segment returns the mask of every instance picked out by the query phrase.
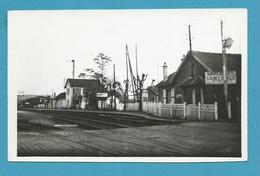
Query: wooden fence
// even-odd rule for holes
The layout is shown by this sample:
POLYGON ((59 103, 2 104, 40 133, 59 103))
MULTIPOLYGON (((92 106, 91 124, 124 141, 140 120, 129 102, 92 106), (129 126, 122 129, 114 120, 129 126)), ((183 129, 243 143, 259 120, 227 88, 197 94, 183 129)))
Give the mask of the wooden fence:
MULTIPOLYGON (((146 112, 157 116, 174 119, 198 120, 205 120, 209 121, 214 120, 218 120, 218 108, 217 103, 213 104, 202 104, 198 103, 198 105, 194 104, 186 104, 185 102, 182 104, 167 104, 157 103, 147 102, 143 102, 143 112, 146 112)), ((139 103, 130 103, 126 105, 126 110, 131 111, 138 111, 139 109, 139 103)), ((119 109, 122 110, 122 108, 119 109)))

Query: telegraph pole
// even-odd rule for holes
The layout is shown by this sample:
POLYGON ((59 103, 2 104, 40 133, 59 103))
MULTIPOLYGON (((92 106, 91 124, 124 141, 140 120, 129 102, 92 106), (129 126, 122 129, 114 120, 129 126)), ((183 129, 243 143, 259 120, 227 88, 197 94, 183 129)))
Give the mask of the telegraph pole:
POLYGON ((139 86, 140 91, 139 100, 139 111, 142 112, 143 107, 142 100, 143 86, 143 84, 147 77, 147 74, 142 74, 142 78, 140 79, 139 86))
POLYGON ((136 53, 135 51, 136 59, 136 76, 138 76, 138 65, 137 52, 137 45, 136 43, 135 49, 136 53))
POLYGON ((72 75, 74 80, 75 72, 75 60, 74 59, 70 61, 73 63, 72 75))
MULTIPOLYGON (((128 57, 127 53, 126 51, 126 74, 125 88, 124 103, 124 110, 126 110, 126 108, 128 101, 128 84, 129 80, 128 79, 128 64, 127 60, 128 62, 127 57, 128 59, 127 55, 128 57)), ((127 52, 128 48, 126 44, 126 50, 127 52)))
POLYGON ((189 35, 189 45, 190 51, 192 51, 192 47, 191 36, 191 25, 188 25, 189 35))
POLYGON ((115 63, 113 66, 113 77, 114 81, 113 79, 113 84, 114 98, 114 108, 116 111, 116 88, 115 75, 115 63))
POLYGON ((138 64, 137 49, 137 44, 135 45, 135 49, 136 63, 136 93, 135 91, 137 101, 138 103, 138 98, 139 100, 138 95, 139 94, 138 91, 139 84, 138 86, 139 82, 139 78, 138 69, 138 64))
POLYGON ((224 114, 227 118, 228 114, 228 82, 227 73, 228 75, 227 65, 226 50, 226 46, 224 46, 224 43, 225 41, 223 37, 223 22, 221 19, 221 35, 222 51, 223 65, 223 69, 224 85, 224 99, 225 107, 224 114))

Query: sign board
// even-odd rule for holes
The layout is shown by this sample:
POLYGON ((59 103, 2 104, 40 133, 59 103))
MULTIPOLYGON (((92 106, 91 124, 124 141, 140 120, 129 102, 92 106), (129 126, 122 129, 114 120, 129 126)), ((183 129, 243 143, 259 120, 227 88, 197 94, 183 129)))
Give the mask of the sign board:
POLYGON ((101 98, 107 98, 108 97, 108 93, 98 93, 97 92, 96 97, 101 98))
MULTIPOLYGON (((205 72, 205 83, 208 84, 224 84, 224 76, 222 72, 205 72)), ((236 84, 236 79, 237 79, 236 75, 236 71, 229 71, 228 74, 228 81, 227 79, 228 84, 236 84)))

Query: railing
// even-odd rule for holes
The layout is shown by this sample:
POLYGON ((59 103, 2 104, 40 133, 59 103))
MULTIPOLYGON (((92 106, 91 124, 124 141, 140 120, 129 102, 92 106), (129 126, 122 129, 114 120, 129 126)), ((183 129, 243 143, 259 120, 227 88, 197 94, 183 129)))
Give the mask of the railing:
MULTIPOLYGON (((213 104, 202 104, 198 103, 198 105, 194 104, 186 104, 185 102, 182 104, 167 104, 157 103, 147 102, 143 102, 143 112, 145 112, 158 116, 166 118, 178 119, 195 120, 205 120, 209 121, 214 120, 218 120, 218 109, 217 103, 213 104)), ((126 110, 131 111, 138 111, 139 109, 139 104, 137 103, 130 103, 126 105, 126 110)), ((120 109, 117 110, 122 110, 122 108, 123 104, 119 104, 120 109)))

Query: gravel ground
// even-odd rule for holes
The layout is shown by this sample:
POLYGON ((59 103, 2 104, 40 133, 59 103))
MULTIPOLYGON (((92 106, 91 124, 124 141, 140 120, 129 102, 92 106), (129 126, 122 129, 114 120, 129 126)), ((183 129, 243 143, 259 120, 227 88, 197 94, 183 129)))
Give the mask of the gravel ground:
POLYGON ((127 128, 119 128, 92 130, 87 130, 86 128, 82 128, 79 124, 61 120, 55 118, 55 115, 48 115, 34 112, 18 111, 18 156, 160 156, 164 157, 168 156, 175 157, 209 157, 213 156, 220 157, 241 157, 241 139, 240 124, 224 122, 197 122, 175 123, 136 127, 134 126, 127 128))

